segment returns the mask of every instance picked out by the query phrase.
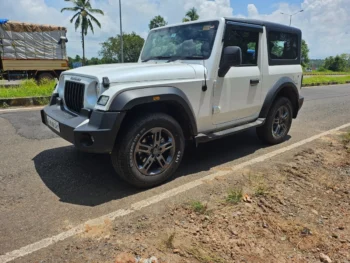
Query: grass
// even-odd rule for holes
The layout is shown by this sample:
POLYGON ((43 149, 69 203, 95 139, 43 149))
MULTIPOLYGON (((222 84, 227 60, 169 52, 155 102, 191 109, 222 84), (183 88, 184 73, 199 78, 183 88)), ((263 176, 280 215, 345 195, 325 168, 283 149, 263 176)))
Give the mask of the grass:
POLYGON ((350 143, 350 132, 347 132, 346 134, 342 136, 342 142, 346 145, 350 143))
POLYGON ((186 252, 193 256, 194 258, 203 263, 226 263, 226 261, 220 257, 214 254, 208 252, 207 249, 204 249, 196 247, 192 247, 188 249, 186 249, 186 252))
POLYGON ((328 70, 324 71, 317 71, 307 72, 303 72, 304 75, 350 75, 350 72, 336 72, 328 70))
POLYGON ((317 84, 318 83, 322 84, 326 84, 334 82, 338 84, 345 84, 345 83, 350 81, 350 75, 348 76, 343 76, 339 77, 335 76, 315 76, 303 79, 303 85, 317 84))
POLYGON ((170 249, 174 249, 174 240, 176 233, 174 232, 165 240, 165 244, 166 248, 170 249))
POLYGON ((265 185, 261 184, 259 185, 255 188, 255 196, 259 197, 260 196, 264 196, 268 195, 268 191, 265 185))
POLYGON ((234 189, 229 192, 227 197, 226 198, 226 202, 232 204, 237 204, 242 200, 243 196, 242 189, 234 189))
POLYGON ((27 80, 22 82, 18 87, 0 87, 0 98, 12 98, 33 97, 38 97, 51 96, 55 86, 55 81, 44 81, 39 84, 34 80, 30 79, 32 80, 27 80))
POLYGON ((194 212, 201 214, 204 214, 207 210, 207 205, 205 205, 199 201, 194 201, 190 203, 190 205, 194 212))

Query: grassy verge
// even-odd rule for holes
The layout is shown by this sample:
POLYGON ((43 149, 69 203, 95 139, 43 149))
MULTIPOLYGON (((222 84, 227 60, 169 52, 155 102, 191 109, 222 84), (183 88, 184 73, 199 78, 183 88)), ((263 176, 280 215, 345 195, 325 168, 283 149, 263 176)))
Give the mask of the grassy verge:
POLYGON ((350 72, 341 72, 325 71, 314 71, 310 72, 305 72, 302 74, 307 75, 350 75, 350 72))
POLYGON ((42 83, 38 84, 37 84, 35 80, 27 80, 23 82, 17 87, 1 87, 0 85, 0 98, 14 98, 31 97, 35 97, 50 96, 52 93, 55 86, 55 81, 43 81, 42 83))
POLYGON ((348 76, 337 77, 327 76, 315 76, 303 79, 303 85, 307 85, 326 84, 344 84, 350 81, 350 75, 348 76))

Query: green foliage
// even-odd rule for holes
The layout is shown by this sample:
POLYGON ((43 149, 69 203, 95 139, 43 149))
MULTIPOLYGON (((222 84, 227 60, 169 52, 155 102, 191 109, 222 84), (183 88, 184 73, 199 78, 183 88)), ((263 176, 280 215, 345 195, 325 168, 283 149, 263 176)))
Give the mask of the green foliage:
MULTIPOLYGON (((145 40, 134 32, 130 34, 123 34, 124 48, 124 62, 137 62, 145 40)), ((121 57, 121 47, 120 34, 115 37, 111 37, 106 41, 101 44, 102 48, 99 53, 102 57, 102 60, 106 63, 112 63, 119 62, 119 57, 121 57)))
POLYGON ((207 210, 207 205, 202 204, 200 201, 193 201, 190 205, 194 212, 201 214, 204 214, 207 210))
POLYGON ((341 54, 343 55, 338 55, 334 57, 332 56, 326 58, 323 67, 324 69, 334 71, 345 71, 349 70, 349 64, 350 58, 348 54, 341 54))
POLYGON ((307 44, 305 40, 302 40, 301 48, 301 52, 302 66, 304 67, 308 67, 310 62, 309 55, 309 51, 310 51, 307 44))
POLYGON ((194 7, 190 9, 186 14, 185 18, 183 18, 183 22, 195 21, 199 19, 199 14, 198 16, 197 9, 194 7))
POLYGON ((162 16, 158 15, 159 16, 156 16, 151 20, 149 24, 149 28, 150 30, 156 28, 164 26, 168 24, 162 16))
POLYGON ((228 194, 227 199, 226 197, 226 202, 233 204, 237 204, 241 201, 243 196, 242 189, 233 189, 235 190, 231 190, 228 194))
MULTIPOLYGON (((54 80, 50 81, 43 81, 42 83, 38 84, 35 80, 31 79, 32 80, 27 80, 22 82, 19 87, 14 88, 12 87, 0 87, 0 98, 12 98, 31 97, 35 97, 50 96, 52 93, 54 89, 56 83, 54 80)), ((47 104, 46 101, 43 101, 44 104, 47 104)))

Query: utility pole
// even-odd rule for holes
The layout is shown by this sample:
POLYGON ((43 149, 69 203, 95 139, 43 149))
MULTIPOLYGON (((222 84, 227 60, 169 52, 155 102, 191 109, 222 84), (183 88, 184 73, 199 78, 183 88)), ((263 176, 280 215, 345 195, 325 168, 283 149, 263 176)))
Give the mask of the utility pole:
POLYGON ((120 36, 121 40, 120 38, 121 44, 121 63, 124 63, 124 47, 123 38, 122 23, 122 11, 121 0, 119 0, 120 22, 120 36))
POLYGON ((292 24, 292 17, 297 14, 302 12, 305 10, 299 10, 299 11, 293 14, 289 14, 281 12, 281 14, 290 16, 290 22, 289 26, 293 25, 292 24))

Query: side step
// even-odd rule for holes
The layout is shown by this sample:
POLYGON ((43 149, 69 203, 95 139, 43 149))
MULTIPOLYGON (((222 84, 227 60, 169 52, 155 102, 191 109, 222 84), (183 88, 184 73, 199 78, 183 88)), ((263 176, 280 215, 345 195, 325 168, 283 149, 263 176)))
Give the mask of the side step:
POLYGON ((253 122, 249 123, 224 130, 223 130, 216 132, 206 134, 202 133, 198 134, 195 138, 196 142, 196 144, 201 143, 202 143, 218 139, 246 130, 250 128, 257 127, 262 125, 266 122, 264 118, 260 118, 253 122))

